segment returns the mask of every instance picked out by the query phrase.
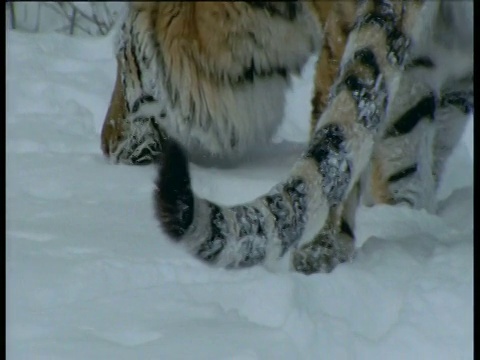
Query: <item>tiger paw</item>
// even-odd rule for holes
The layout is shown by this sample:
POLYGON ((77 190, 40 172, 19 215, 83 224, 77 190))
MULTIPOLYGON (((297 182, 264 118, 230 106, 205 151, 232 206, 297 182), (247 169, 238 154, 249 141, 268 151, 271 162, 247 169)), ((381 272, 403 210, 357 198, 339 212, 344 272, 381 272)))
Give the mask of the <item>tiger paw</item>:
POLYGON ((330 273, 338 264, 350 261, 354 257, 355 249, 353 238, 343 233, 337 234, 327 234, 323 233, 318 236, 312 241, 295 250, 292 256, 292 266, 295 271, 303 273, 307 275, 315 273, 330 273))
POLYGON ((136 118, 134 121, 125 121, 125 128, 122 134, 122 138, 118 143, 111 155, 114 160, 118 163, 133 165, 147 165, 161 160, 163 145, 166 139, 166 135, 158 126, 153 118, 136 118))

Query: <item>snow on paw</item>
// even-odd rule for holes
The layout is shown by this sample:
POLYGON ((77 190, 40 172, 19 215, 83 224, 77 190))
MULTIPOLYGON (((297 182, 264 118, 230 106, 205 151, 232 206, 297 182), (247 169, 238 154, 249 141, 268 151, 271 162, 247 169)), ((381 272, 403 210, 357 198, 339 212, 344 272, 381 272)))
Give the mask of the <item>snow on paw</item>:
POLYGON ((158 126, 155 122, 154 117, 148 118, 137 118, 132 121, 126 121, 122 134, 122 138, 116 145, 115 151, 110 152, 115 162, 126 164, 133 165, 146 165, 161 160, 163 143, 166 139, 166 135, 158 126))
POLYGON ((329 273, 339 264, 349 261, 353 258, 355 251, 354 241, 351 237, 343 233, 337 234, 321 233, 311 242, 306 244, 295 251, 292 255, 292 266, 295 271, 303 273, 307 275, 315 273, 329 273))

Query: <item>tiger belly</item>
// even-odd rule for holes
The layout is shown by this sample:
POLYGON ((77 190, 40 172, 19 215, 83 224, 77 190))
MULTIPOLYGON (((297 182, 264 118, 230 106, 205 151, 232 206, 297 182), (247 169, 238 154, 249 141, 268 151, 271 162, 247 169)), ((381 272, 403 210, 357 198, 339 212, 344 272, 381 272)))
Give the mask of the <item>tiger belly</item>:
POLYGON ((223 163, 227 164, 237 161, 247 154, 254 152, 260 147, 267 144, 283 119, 286 91, 288 86, 287 79, 278 74, 268 78, 255 79, 253 83, 246 83, 233 86, 229 85, 221 87, 209 97, 205 97, 201 104, 196 104, 195 108, 199 113, 187 116, 180 114, 178 109, 170 109, 163 126, 168 134, 182 144, 188 152, 190 160, 197 163, 207 163, 211 162, 217 165, 223 163))

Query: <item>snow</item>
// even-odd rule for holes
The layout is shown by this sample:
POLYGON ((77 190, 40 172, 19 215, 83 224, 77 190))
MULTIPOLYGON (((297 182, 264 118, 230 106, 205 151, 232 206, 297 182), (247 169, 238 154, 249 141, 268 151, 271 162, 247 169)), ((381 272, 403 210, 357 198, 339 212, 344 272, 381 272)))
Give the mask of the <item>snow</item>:
MULTIPOLYGON (((401 207, 378 206, 359 209, 357 216, 358 254, 352 263, 339 265, 332 273, 307 276, 294 273, 272 273, 261 267, 237 271, 209 268, 166 239, 153 219, 152 195, 155 166, 135 167, 111 164, 101 155, 99 135, 116 74, 111 38, 80 39, 56 34, 27 34, 7 30, 6 111, 6 341, 8 359, 368 359, 473 359, 473 117, 462 141, 451 158, 439 194, 440 202, 437 216, 401 207)), ((274 144, 235 168, 223 169, 192 167, 194 189, 201 195, 228 204, 246 201, 264 192, 285 175, 301 151, 308 136, 311 82, 314 58, 289 94, 284 125, 275 138, 274 144)))

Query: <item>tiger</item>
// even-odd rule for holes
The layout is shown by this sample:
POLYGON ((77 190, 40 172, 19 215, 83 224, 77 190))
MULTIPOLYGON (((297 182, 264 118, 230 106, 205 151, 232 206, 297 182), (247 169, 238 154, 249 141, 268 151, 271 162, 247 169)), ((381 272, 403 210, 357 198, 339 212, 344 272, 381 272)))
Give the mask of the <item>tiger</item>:
MULTIPOLYGON (((173 241, 182 245, 194 256, 213 266, 228 268, 243 268, 261 264, 269 268, 285 264, 288 269, 306 274, 331 272, 337 265, 353 259, 355 254, 355 211, 359 205, 388 204, 435 211, 435 196, 446 160, 461 137, 466 123, 473 112, 473 1, 379 0, 342 1, 248 2, 172 5, 169 13, 158 3, 154 8, 137 5, 123 26, 118 56, 120 68, 126 68, 130 57, 135 65, 123 75, 111 99, 125 92, 125 109, 119 110, 123 131, 106 151, 126 163, 152 162, 156 155, 160 162, 153 197, 155 215, 164 233, 173 241), (192 191, 188 163, 209 155, 217 161, 223 156, 231 159, 259 140, 248 138, 248 132, 261 133, 265 142, 277 125, 290 76, 297 73, 314 51, 319 51, 314 80, 308 145, 287 176, 264 195, 240 205, 224 206, 199 197, 192 191), (149 22, 141 17, 148 15, 151 27, 158 31, 163 23, 181 30, 156 36, 155 51, 148 47, 152 41, 133 29, 149 22), (174 71, 170 45, 188 35, 198 36, 185 46, 189 51, 174 71), (202 39, 206 39, 216 49, 227 50, 229 61, 246 59, 241 67, 229 62, 228 71, 220 63, 223 53, 210 62, 202 39), (222 103, 224 112, 232 115, 230 125, 222 128, 229 120, 209 117, 215 106, 201 108, 196 95, 203 94, 202 100, 222 103), (257 67, 257 51, 272 65, 268 69, 257 67), (174 88, 183 75, 186 94, 174 88), (140 81, 127 80, 134 71, 143 76, 140 81), (234 126, 238 120, 247 127, 244 133, 234 126), (210 25, 202 8, 217 20, 210 25), (246 47, 230 45, 239 39, 245 40, 246 47), (214 35, 225 36, 222 48, 214 35), (196 69, 194 81, 186 63, 196 69), (249 103, 241 94, 252 94, 249 103), (287 41, 293 34, 298 35, 292 43, 287 41), (199 57, 192 66, 192 53, 199 57)), ((102 136, 102 144, 106 144, 116 136, 102 136)))

